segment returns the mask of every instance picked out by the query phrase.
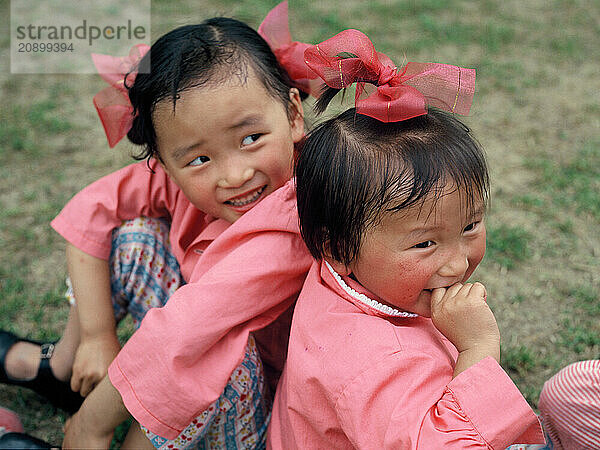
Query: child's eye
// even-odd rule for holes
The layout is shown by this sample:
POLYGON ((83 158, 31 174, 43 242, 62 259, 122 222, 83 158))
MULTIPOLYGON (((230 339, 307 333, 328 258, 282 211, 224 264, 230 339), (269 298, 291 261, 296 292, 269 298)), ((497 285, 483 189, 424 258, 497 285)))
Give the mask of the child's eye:
POLYGON ((261 136, 261 134, 251 134, 253 135, 246 136, 242 141, 242 145, 250 145, 258 140, 261 136))
POLYGON ((474 222, 465 227, 463 231, 466 232, 468 232, 474 230, 480 222, 474 222))
POLYGON ((413 246, 413 248, 427 248, 435 244, 433 241, 429 240, 420 243, 413 246))
POLYGON ((200 156, 196 158, 189 163, 187 164, 190 166, 200 166, 209 161, 210 161, 210 158, 206 156, 200 156))

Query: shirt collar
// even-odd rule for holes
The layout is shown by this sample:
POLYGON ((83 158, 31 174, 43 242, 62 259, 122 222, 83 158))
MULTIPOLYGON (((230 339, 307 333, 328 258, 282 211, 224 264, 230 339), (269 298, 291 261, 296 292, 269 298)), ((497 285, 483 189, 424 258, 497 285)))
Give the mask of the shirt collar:
POLYGON ((327 261, 323 260, 321 268, 321 277, 326 282, 345 298, 366 312, 370 314, 388 318, 412 318, 419 316, 413 313, 398 310, 382 303, 372 297, 376 297, 361 285, 348 277, 343 277, 336 272, 327 261))

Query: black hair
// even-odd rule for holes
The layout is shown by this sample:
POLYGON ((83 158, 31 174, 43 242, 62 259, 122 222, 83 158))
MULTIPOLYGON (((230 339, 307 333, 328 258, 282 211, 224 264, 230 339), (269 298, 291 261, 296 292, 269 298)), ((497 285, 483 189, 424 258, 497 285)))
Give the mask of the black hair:
POLYGON ((438 198, 447 182, 453 181, 465 196, 470 209, 477 198, 487 203, 489 187, 489 177, 484 153, 467 126, 450 114, 431 108, 427 114, 400 122, 384 123, 350 109, 319 125, 306 136, 295 163, 297 200, 301 234, 311 254, 318 259, 328 256, 348 266, 358 255, 364 233, 387 213, 397 212, 423 201, 431 192, 438 198))
POLYGON ((234 19, 222 17, 217 17, 206 20, 200 24, 183 26, 175 29, 159 38, 140 62, 140 70, 131 87, 125 79, 135 117, 127 136, 132 143, 145 146, 134 158, 139 160, 151 157, 160 157, 157 146, 155 130, 152 115, 158 102, 170 97, 174 110, 179 96, 183 91, 202 86, 222 83, 236 75, 242 83, 246 80, 249 70, 253 70, 269 94, 284 104, 289 117, 293 117, 294 112, 290 110, 290 99, 289 94, 292 83, 286 71, 281 67, 266 41, 254 30, 244 23, 234 19))

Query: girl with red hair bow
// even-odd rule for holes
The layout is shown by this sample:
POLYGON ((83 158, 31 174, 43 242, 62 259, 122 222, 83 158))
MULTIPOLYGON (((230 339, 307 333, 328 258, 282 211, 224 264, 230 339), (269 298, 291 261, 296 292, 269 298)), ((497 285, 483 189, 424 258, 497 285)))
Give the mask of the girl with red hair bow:
POLYGON ((485 285, 467 281, 484 256, 486 243, 485 212, 490 183, 484 154, 466 126, 448 112, 468 113, 474 90, 475 71, 447 65, 409 63, 400 70, 386 56, 377 53, 368 38, 357 30, 347 30, 305 51, 305 61, 330 87, 322 94, 317 105, 321 111, 339 90, 357 82, 355 107, 324 122, 308 133, 294 167, 301 234, 314 260, 295 306, 285 368, 277 390, 267 446, 273 449, 502 449, 513 443, 536 444, 544 441, 536 415, 500 365, 500 334, 493 314, 487 304, 485 285))
MULTIPOLYGON (((300 89, 308 91, 313 76, 302 60, 303 44, 292 42, 287 29, 287 4, 283 3, 269 14, 261 26, 260 34, 238 20, 219 17, 175 29, 161 37, 150 47, 137 45, 126 58, 92 55, 97 68, 109 86, 93 98, 111 147, 126 135, 140 149, 136 158, 141 160, 95 182, 76 195, 51 224, 67 241, 67 262, 70 278, 68 295, 72 306, 66 329, 58 343, 27 342, 8 332, 0 333, 1 381, 34 389, 71 414, 105 376, 120 347, 114 326, 126 313, 132 316, 137 327, 150 310, 159 308, 178 296, 195 298, 211 290, 205 287, 197 295, 194 272, 206 249, 233 224, 290 180, 295 145, 303 137, 304 129, 300 89)), ((225 446, 233 448, 263 443, 269 416, 270 392, 254 338, 247 335, 230 367, 211 361, 211 368, 224 377, 211 376, 210 370, 179 396, 167 385, 167 394, 160 399, 156 415, 144 398, 159 393, 158 384, 144 379, 135 399, 144 403, 127 405, 157 446, 225 446), (155 418, 166 410, 191 417, 172 427, 155 418), (204 409, 193 401, 192 389, 210 400, 204 409)), ((120 423, 121 399, 98 404, 93 401, 103 397, 91 395, 69 424, 66 445, 84 448, 108 446, 116 422, 120 423), (75 430, 89 414, 96 418, 78 436, 75 430)), ((266 341, 266 363, 280 364, 286 340, 266 341)), ((154 340, 144 353, 157 353, 155 347, 168 347, 168 341, 178 342, 179 329, 175 327, 154 340)), ((249 282, 248 272, 239 264, 228 275, 232 280, 226 287, 249 282)), ((279 251, 261 269, 288 259, 289 252, 279 251)), ((126 441, 126 445, 150 444, 142 435, 133 433, 140 441, 126 441)), ((191 362, 175 361, 175 371, 191 362)), ((303 267, 301 255, 296 263, 303 267)))

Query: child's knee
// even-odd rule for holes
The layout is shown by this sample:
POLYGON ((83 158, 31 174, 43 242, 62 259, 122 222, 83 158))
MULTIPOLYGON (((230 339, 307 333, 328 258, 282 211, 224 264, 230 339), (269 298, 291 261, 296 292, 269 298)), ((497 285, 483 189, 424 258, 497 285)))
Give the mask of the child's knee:
MULTIPOLYGON (((540 409, 552 405, 560 406, 564 408, 575 407, 580 404, 585 403, 595 398, 597 402, 600 388, 600 360, 588 360, 574 363, 562 369, 545 383, 540 399, 540 409)), ((596 403, 596 409, 600 406, 596 403)))
POLYGON ((119 309, 130 313, 135 323, 139 324, 148 310, 155 307, 163 306, 178 287, 185 284, 178 263, 172 252, 169 240, 169 224, 165 220, 144 217, 140 217, 135 219, 126 221, 112 233, 112 248, 109 263, 111 270, 111 287, 115 309, 119 309))

